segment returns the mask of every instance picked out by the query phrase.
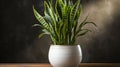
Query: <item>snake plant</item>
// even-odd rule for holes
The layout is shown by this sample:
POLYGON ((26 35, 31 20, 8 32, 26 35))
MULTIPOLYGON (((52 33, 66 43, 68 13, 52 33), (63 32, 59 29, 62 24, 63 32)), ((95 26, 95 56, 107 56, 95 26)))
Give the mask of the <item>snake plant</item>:
POLYGON ((82 28, 87 24, 90 24, 88 23, 95 25, 95 26, 97 25, 93 22, 88 22, 86 21, 88 17, 88 16, 82 21, 84 22, 79 23, 78 20, 80 16, 82 11, 82 7, 80 1, 81 0, 76 0, 76 1, 74 4, 72 0, 55 0, 55 3, 53 3, 53 0, 49 0, 48 2, 46 1, 44 1, 44 16, 40 15, 34 7, 33 5, 33 11, 36 18, 39 22, 39 23, 34 25, 34 26, 38 26, 42 27, 42 33, 38 36, 41 37, 46 34, 49 35, 54 45, 74 45, 76 40, 79 36, 82 36, 89 32, 91 32, 91 30, 82 28))

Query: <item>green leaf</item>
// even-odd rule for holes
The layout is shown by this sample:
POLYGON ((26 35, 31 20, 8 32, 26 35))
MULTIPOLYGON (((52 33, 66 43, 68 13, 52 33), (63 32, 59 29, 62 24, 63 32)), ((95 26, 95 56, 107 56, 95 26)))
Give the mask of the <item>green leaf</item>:
MULTIPOLYGON (((76 28, 78 24, 78 18, 79 20, 78 16, 79 18, 78 12, 80 8, 80 0, 77 0, 75 4, 72 6, 71 6, 70 10, 71 8, 69 20, 71 22, 67 23, 70 25, 68 27, 70 28, 68 29, 70 34, 69 35, 70 40, 74 40, 73 38, 74 38, 76 30, 76 28)), ((79 11, 79 13, 80 13, 80 12, 79 11)), ((75 41, 73 41, 73 42, 74 42, 75 41)))
POLYGON ((79 25, 78 20, 80 16, 82 11, 82 7, 80 3, 80 0, 76 0, 75 4, 73 1, 74 0, 55 0, 56 1, 55 4, 52 2, 53 0, 47 0, 49 1, 44 0, 44 16, 42 16, 34 9, 34 5, 33 8, 34 14, 36 18, 40 23, 41 24, 36 24, 33 26, 41 26, 43 28, 42 32, 44 32, 40 34, 39 37, 41 37, 46 34, 49 35, 50 35, 50 37, 52 40, 54 44, 70 45, 75 44, 75 42, 77 38, 77 37, 82 36, 88 33, 89 32, 91 32, 91 30, 87 29, 83 29, 84 26, 88 24, 93 24, 94 26, 98 26, 93 22, 87 22, 88 15, 79 25))
POLYGON ((63 0, 64 3, 67 7, 67 1, 65 0, 63 0))
POLYGON ((84 25, 88 24, 92 24, 97 27, 97 25, 93 22, 85 22, 84 25))
POLYGON ((77 13, 75 17, 75 19, 79 19, 80 16, 82 12, 82 6, 83 5, 79 4, 79 9, 78 7, 77 13))
POLYGON ((84 29, 82 30, 81 30, 79 34, 76 36, 82 36, 89 32, 90 32, 92 31, 88 29, 84 29))
POLYGON ((67 8, 65 5, 62 9, 62 18, 63 22, 67 22, 68 19, 67 8))
POLYGON ((40 33, 38 37, 41 38, 44 34, 45 36, 45 33, 41 33, 41 35, 40 33))
POLYGON ((80 0, 78 0, 72 8, 70 14, 70 22, 74 22, 72 21, 76 20, 75 17, 77 14, 78 8, 79 10, 80 0))
POLYGON ((81 29, 84 25, 88 17, 88 15, 79 26, 79 29, 81 29))
POLYGON ((46 13, 45 14, 44 18, 47 22, 52 24, 52 20, 50 16, 46 13))
POLYGON ((43 28, 49 29, 49 25, 48 24, 40 14, 35 10, 34 5, 33 7, 33 11, 36 18, 40 23, 43 28))
POLYGON ((72 6, 74 5, 72 1, 70 0, 68 2, 68 3, 71 7, 72 6))
POLYGON ((57 16, 58 14, 59 19, 62 19, 62 12, 63 4, 60 4, 62 3, 58 0, 56 0, 55 9, 57 16))
POLYGON ((31 26, 33 27, 37 27, 35 26, 43 27, 39 24, 35 24, 33 25, 31 26))
POLYGON ((48 14, 51 18, 52 22, 56 21, 55 20, 54 15, 54 13, 51 6, 50 7, 46 1, 44 1, 44 11, 45 9, 44 14, 48 14))
POLYGON ((51 34, 48 30, 44 29, 42 30, 45 34, 49 34, 50 35, 51 34))
POLYGON ((51 18, 48 20, 52 21, 51 24, 53 27, 56 27, 56 23, 57 25, 55 16, 56 15, 54 11, 54 9, 49 1, 50 7, 46 1, 44 1, 45 10, 44 14, 45 12, 45 15, 47 15, 51 18), (46 9, 47 9, 47 10, 46 11, 46 9))

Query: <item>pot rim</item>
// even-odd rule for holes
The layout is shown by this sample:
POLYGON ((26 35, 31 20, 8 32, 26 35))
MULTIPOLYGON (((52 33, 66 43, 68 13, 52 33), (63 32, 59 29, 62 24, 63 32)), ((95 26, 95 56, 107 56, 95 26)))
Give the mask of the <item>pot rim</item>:
POLYGON ((79 44, 73 45, 55 45, 51 44, 50 46, 81 46, 79 44))

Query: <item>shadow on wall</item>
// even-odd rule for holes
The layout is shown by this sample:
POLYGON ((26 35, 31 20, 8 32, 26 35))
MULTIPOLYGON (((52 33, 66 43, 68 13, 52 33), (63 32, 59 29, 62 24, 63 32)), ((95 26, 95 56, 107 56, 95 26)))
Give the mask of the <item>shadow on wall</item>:
MULTIPOLYGON (((51 45, 51 40, 47 37, 49 36, 45 36, 41 39, 36 38, 41 31, 40 28, 32 28, 31 26, 36 23, 37 23, 36 19, 34 17, 32 9, 32 5, 35 4, 35 6, 39 12, 39 13, 43 14, 43 0, 33 0, 35 1, 29 0, 19 0, 21 1, 15 0, 1 0, 2 14, 1 12, 2 18, 0 25, 1 35, 0 42, 0 60, 1 64, 3 62, 48 62, 48 57, 47 57, 49 46, 50 43, 51 45)), ((95 28, 92 26, 85 26, 92 29, 94 31, 90 33, 89 33, 85 36, 78 38, 77 42, 81 45, 83 53, 83 58, 82 62, 120 62, 120 48, 119 50, 120 44, 119 46, 120 42, 120 19, 119 20, 120 14, 120 10, 119 5, 120 7, 120 1, 116 0, 82 0, 83 8, 83 12, 82 17, 84 18, 80 18, 80 22, 81 21, 89 14, 88 22, 89 21, 94 21, 98 26, 99 27, 95 28)))
MULTIPOLYGON (((120 7, 120 1, 116 0, 97 0, 99 1, 93 0, 88 0, 87 4, 83 5, 84 9, 82 17, 86 16, 87 16, 88 13, 89 15, 88 21, 92 21, 96 23, 98 26, 95 30, 94 27, 88 26, 87 27, 92 29, 94 31, 91 33, 87 34, 87 35, 80 38, 79 38, 77 42, 80 43, 83 49, 83 62, 120 62, 120 48, 119 50, 120 44, 120 29, 119 31, 120 27, 120 10, 119 5, 120 7)), ((84 18, 80 18, 82 19, 84 18)))
MULTIPOLYGON (((35 3, 35 7, 36 6, 41 8, 43 3, 44 2, 40 0, 36 0, 33 2, 32 0, 0 0, 0 4, 1 10, 0 16, 2 17, 0 20, 0 32, 1 30, 0 37, 0 61, 1 63, 8 62, 45 62, 47 59, 46 54, 45 56, 42 50, 42 48, 39 43, 39 48, 36 43, 35 45, 34 42, 36 39, 39 40, 37 37, 40 32, 40 28, 33 28, 32 25, 37 22, 34 18, 33 11, 32 12, 32 7, 33 3, 35 3)), ((41 10, 39 8, 40 12, 44 11, 41 9, 41 10)), ((46 47, 45 51, 47 49, 46 47)), ((43 42, 45 41, 40 41, 43 42)))

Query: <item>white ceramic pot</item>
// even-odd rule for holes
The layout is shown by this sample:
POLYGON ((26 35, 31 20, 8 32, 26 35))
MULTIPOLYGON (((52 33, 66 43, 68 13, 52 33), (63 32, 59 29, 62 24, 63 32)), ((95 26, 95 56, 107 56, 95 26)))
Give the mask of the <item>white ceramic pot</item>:
POLYGON ((82 54, 80 45, 71 45, 73 46, 65 45, 51 45, 49 50, 49 54, 48 58, 49 56, 49 61, 52 66, 55 67, 78 67, 78 66, 80 63, 82 59, 82 54))

